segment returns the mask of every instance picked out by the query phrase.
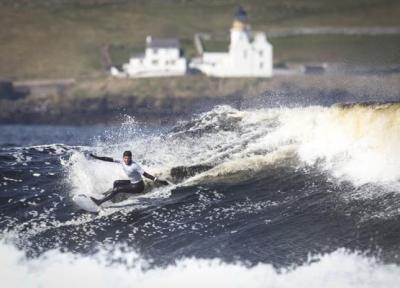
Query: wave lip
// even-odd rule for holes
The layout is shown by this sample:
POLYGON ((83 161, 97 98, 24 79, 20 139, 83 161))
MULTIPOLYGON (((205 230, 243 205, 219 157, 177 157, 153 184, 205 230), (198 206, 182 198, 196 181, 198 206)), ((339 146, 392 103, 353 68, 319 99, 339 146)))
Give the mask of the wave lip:
POLYGON ((347 106, 336 106, 329 108, 316 107, 301 109, 294 113, 287 114, 283 122, 283 129, 300 131, 294 134, 299 144, 297 151, 302 160, 307 163, 315 163, 322 160, 325 168, 330 171, 337 178, 341 178, 352 181, 356 186, 368 183, 392 183, 400 180, 400 155, 398 147, 400 146, 400 103, 391 104, 358 104, 347 106))
MULTIPOLYGON (((315 106, 298 108, 264 109, 249 111, 238 111, 229 107, 219 107, 193 120, 184 127, 188 133, 196 130, 197 144, 210 143, 215 144, 215 149, 210 153, 204 152, 218 169, 218 165, 229 166, 229 162, 236 162, 232 167, 239 167, 244 170, 261 169, 265 166, 270 166, 279 161, 287 159, 291 155, 297 155, 300 161, 308 165, 316 164, 324 170, 328 171, 338 179, 350 181, 357 186, 369 183, 397 183, 400 178, 400 103, 359 103, 327 107, 315 106)), ((221 174, 233 172, 225 169, 221 174)))

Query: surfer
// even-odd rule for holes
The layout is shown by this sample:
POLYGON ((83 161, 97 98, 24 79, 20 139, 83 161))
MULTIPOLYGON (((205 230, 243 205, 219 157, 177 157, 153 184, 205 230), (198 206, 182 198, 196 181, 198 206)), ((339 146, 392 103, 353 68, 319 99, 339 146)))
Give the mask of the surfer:
POLYGON ((123 161, 115 160, 110 157, 103 157, 97 156, 93 154, 88 154, 92 157, 99 160, 121 164, 124 171, 129 178, 129 180, 118 180, 114 181, 113 188, 110 193, 102 199, 97 199, 90 197, 98 206, 105 202, 111 199, 119 193, 125 193, 136 194, 144 192, 144 182, 141 175, 159 184, 164 185, 170 185, 167 181, 159 179, 144 171, 142 167, 139 164, 132 160, 132 155, 131 151, 125 151, 123 154, 123 161))

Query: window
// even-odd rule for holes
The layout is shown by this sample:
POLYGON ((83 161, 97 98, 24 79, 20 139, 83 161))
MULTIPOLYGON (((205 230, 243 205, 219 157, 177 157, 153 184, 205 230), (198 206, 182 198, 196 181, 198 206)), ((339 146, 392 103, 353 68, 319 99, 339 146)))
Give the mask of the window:
POLYGON ((263 66, 263 62, 260 62, 259 64, 259 68, 262 69, 263 69, 264 65, 263 66))
POLYGON ((158 53, 158 49, 154 48, 153 50, 153 54, 157 54, 158 53))
POLYGON ((154 65, 158 65, 158 60, 152 60, 152 64, 154 65))
POLYGON ((246 59, 247 57, 247 50, 244 50, 243 53, 243 58, 246 59))
POLYGON ((261 49, 259 52, 259 56, 262 57, 263 55, 263 51, 261 49))

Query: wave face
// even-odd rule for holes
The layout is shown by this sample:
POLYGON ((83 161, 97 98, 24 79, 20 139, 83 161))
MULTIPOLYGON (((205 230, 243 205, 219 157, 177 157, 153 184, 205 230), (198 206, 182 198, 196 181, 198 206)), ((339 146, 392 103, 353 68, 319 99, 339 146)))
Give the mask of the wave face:
MULTIPOLYGON (((362 279, 361 283, 376 283, 376 287, 386 287, 398 280, 400 221, 400 103, 385 104, 360 104, 344 106, 266 109, 240 111, 228 106, 220 106, 169 129, 143 129, 131 118, 119 127, 107 128, 98 136, 84 142, 73 142, 69 136, 69 144, 13 145, 4 140, 0 150, 0 238, 8 242, 0 244, 0 255, 7 255, 10 266, 17 265, 24 275, 31 275, 31 269, 55 264, 69 269, 79 278, 79 268, 86 263, 93 264, 93 273, 113 271, 120 276, 121 285, 134 278, 146 287, 162 279, 176 287, 166 275, 180 273, 181 284, 194 275, 202 275, 197 283, 207 283, 207 277, 218 277, 217 272, 232 274, 232 279, 257 287, 269 282, 271 287, 297 287, 295 283, 307 280, 310 287, 319 287, 323 280, 333 276, 344 287, 352 287, 352 279, 362 279), (149 183, 146 194, 117 203, 106 203, 104 211, 96 215, 79 210, 70 199, 77 193, 99 194, 110 188, 114 180, 124 178, 122 170, 115 164, 88 159, 88 151, 120 159, 122 151, 130 149, 146 171, 171 181, 174 185, 158 188, 149 183), (132 252, 113 266, 106 266, 104 253, 118 254, 120 244, 132 252), (375 269, 385 277, 374 277, 370 272, 375 269), (132 269, 125 273, 121 272, 127 264, 132 269), (133 256, 138 262, 129 264, 133 256), (144 271, 140 263, 146 262, 144 271)), ((52 278, 51 270, 44 270, 41 279, 52 278)), ((89 135, 86 128, 75 135, 89 135)), ((114 281, 114 275, 104 281, 114 281)))

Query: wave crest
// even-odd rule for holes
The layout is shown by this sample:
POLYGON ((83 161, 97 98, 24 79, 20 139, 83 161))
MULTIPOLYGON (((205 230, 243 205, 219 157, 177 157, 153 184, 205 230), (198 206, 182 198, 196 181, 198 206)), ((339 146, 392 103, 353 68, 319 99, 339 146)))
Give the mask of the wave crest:
MULTIPOLYGON (((236 173, 258 171, 277 164, 296 165, 316 165, 324 171, 328 171, 337 179, 350 181, 357 186, 369 183, 388 183, 397 185, 400 178, 400 103, 389 104, 362 104, 342 106, 270 109, 239 111, 228 106, 220 106, 189 121, 179 125, 164 136, 135 135, 129 143, 124 143, 124 149, 132 149, 137 159, 151 172, 161 176, 173 179, 178 168, 183 171, 191 167, 208 167, 211 169, 200 169, 177 178, 193 177, 188 181, 217 181, 236 173)), ((89 163, 84 157, 75 156, 71 158, 72 168, 70 174, 75 187, 90 192, 105 191, 117 177, 123 177, 121 171, 98 161, 89 163)), ((108 142, 104 142, 96 149, 101 153, 106 153, 118 158, 121 151, 121 145, 110 146, 108 142)), ((238 179, 244 179, 242 174, 238 179)))

